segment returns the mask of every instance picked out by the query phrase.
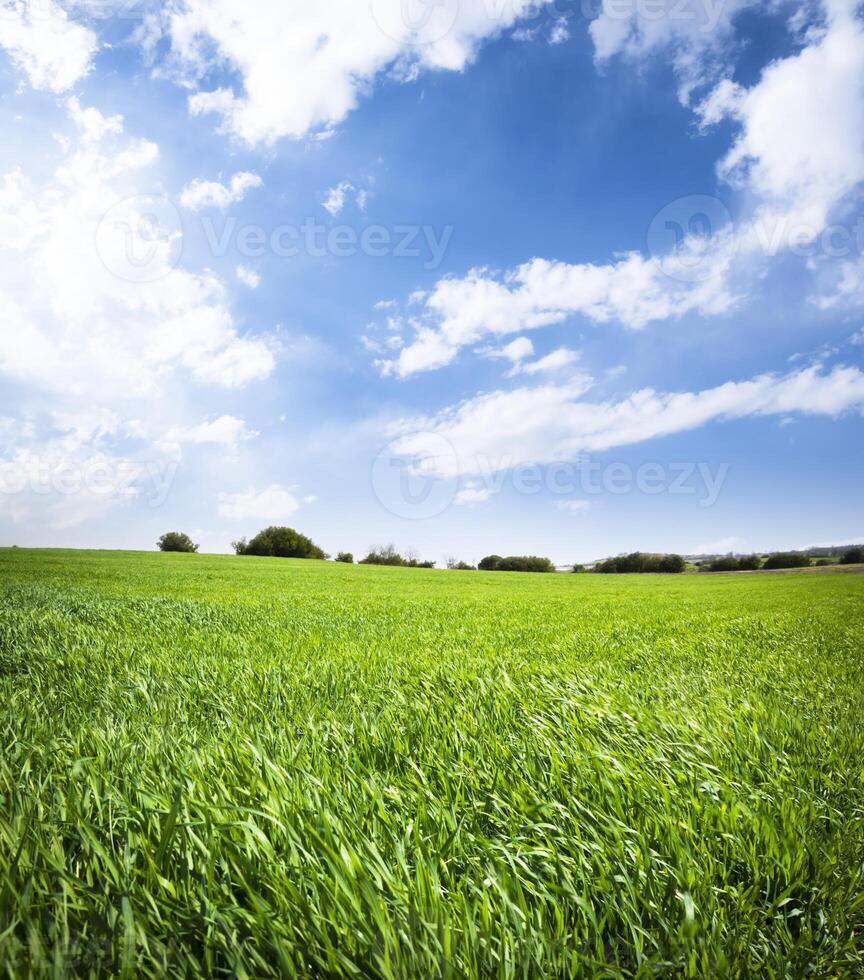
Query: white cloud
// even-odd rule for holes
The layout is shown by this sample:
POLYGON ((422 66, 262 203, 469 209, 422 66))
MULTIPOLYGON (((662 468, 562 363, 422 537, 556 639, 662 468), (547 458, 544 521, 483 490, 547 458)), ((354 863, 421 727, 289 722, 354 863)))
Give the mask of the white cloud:
POLYGON ((291 489, 274 484, 261 491, 253 489, 237 493, 220 493, 218 497, 218 511, 220 516, 227 519, 238 521, 255 519, 264 521, 285 519, 295 513, 300 506, 291 489))
POLYGON ((585 512, 590 509, 591 505, 589 501, 585 500, 563 500, 554 502, 555 509, 573 514, 580 514, 585 512))
POLYGON ((730 536, 718 540, 697 545, 690 553, 694 555, 724 555, 735 551, 740 542, 740 538, 734 536, 730 536))
POLYGON ((173 428, 166 433, 165 440, 169 442, 216 445, 228 448, 235 448, 239 442, 255 438, 259 434, 249 429, 244 420, 228 415, 224 415, 216 419, 186 428, 173 428))
POLYGON ((486 349, 481 352, 487 357, 495 359, 505 359, 516 365, 534 354, 534 346, 530 338, 524 337, 518 337, 501 348, 486 349))
POLYGON ((370 4, 353 0, 285 0, 250 4, 244 0, 180 0, 162 13, 161 29, 171 41, 171 62, 183 82, 196 88, 189 101, 192 113, 217 113, 227 131, 250 144, 272 143, 284 136, 299 137, 325 132, 343 120, 382 73, 406 80, 425 70, 462 70, 473 58, 479 46, 534 9, 534 0, 513 0, 499 5, 480 0, 430 5, 427 16, 413 25, 402 0, 374 0, 370 4), (226 69, 239 78, 235 87, 205 88, 207 78, 213 67, 226 69))
POLYGON ((97 46, 96 37, 89 29, 69 19, 66 11, 52 0, 0 0, 0 47, 4 48, 15 65, 26 74, 33 88, 58 93, 66 91, 89 72, 97 46))
POLYGON ((332 216, 339 214, 343 209, 345 205, 347 195, 353 190, 353 185, 348 182, 343 182, 328 190, 326 197, 322 205, 332 216))
POLYGON ((741 10, 753 4, 755 0, 657 0, 651 3, 622 3, 618 0, 604 0, 600 12, 589 28, 594 45, 596 61, 601 64, 618 55, 636 62, 654 54, 671 52, 671 60, 679 79, 679 94, 682 101, 687 102, 694 88, 711 80, 725 69, 729 44, 733 35, 732 26, 734 19, 741 10))
POLYGON ((493 488, 469 486, 459 490, 454 499, 454 503, 458 506, 472 505, 485 502, 493 496, 494 492, 493 488))
POLYGON ((580 354, 576 351, 562 347, 535 361, 520 365, 515 368, 513 373, 532 375, 560 372, 570 368, 580 360, 580 354))
POLYGON ((233 176, 228 185, 217 182, 195 179, 183 189, 180 199, 182 206, 194 212, 208 208, 217 208, 223 210, 233 204, 243 200, 248 190, 262 186, 262 180, 256 173, 240 172, 233 176))
POLYGON ((837 367, 825 374, 818 365, 784 376, 765 374, 749 381, 729 383, 704 391, 663 394, 645 388, 620 401, 588 402, 583 397, 591 385, 586 379, 481 394, 431 418, 405 420, 395 444, 397 455, 410 458, 429 457, 429 444, 438 445, 442 439, 455 450, 446 476, 481 474, 525 464, 539 464, 574 458, 582 452, 602 451, 698 428, 714 421, 796 413, 835 417, 846 411, 864 409, 864 373, 853 367, 837 367))
POLYGON ((703 281, 693 283, 674 278, 666 273, 661 264, 632 251, 610 265, 571 264, 534 258, 503 277, 496 277, 484 270, 473 270, 465 279, 442 279, 425 299, 427 322, 420 325, 412 342, 403 348, 396 359, 388 363, 384 371, 402 377, 450 364, 462 347, 475 343, 489 335, 502 336, 558 323, 578 314, 596 323, 619 322, 636 330, 653 321, 679 317, 693 311, 713 315, 727 311, 735 301, 723 274, 729 259, 726 249, 718 248, 701 258, 716 268, 706 270, 703 281))
MULTIPOLYGON (((854 0, 826 0, 824 27, 811 29, 800 52, 771 63, 749 89, 724 78, 696 109, 704 127, 731 117, 740 127, 733 145, 717 166, 721 177, 746 194, 746 207, 737 228, 720 221, 707 238, 693 233, 669 253, 652 245, 652 258, 631 251, 604 265, 578 264, 535 258, 501 276, 478 268, 462 278, 443 278, 423 300, 426 308, 397 356, 380 364, 385 374, 404 377, 450 364, 462 348, 485 338, 541 328, 578 315, 596 323, 619 323, 632 329, 690 314, 709 316, 727 313, 741 300, 768 260, 798 242, 800 236, 815 240, 864 180, 864 141, 860 137, 864 111, 864 27, 856 15, 854 0)), ((692 18, 670 19, 672 8, 682 9, 676 0, 663 8, 669 14, 649 23, 635 20, 636 12, 622 18, 620 7, 610 0, 592 27, 601 60, 618 52, 640 57, 671 42, 694 59, 692 71, 718 38, 726 36, 739 3, 715 8, 703 31, 692 18)), ((835 268, 836 288, 814 299, 821 308, 858 303, 861 292, 862 263, 846 261, 835 268)), ((686 198, 680 202, 684 228, 691 216, 686 198)))
POLYGON ((255 290, 260 286, 262 280, 260 275, 250 267, 239 265, 236 269, 236 275, 239 281, 250 289, 255 290))
MULTIPOLYGON (((827 27, 811 35, 811 42, 795 55, 769 64, 756 84, 747 90, 725 84, 724 95, 712 106, 711 119, 729 115, 741 125, 740 133, 719 167, 721 176, 755 195, 757 203, 752 220, 753 235, 771 228, 781 221, 790 229, 809 228, 815 237, 825 226, 832 209, 864 179, 864 142, 861 138, 861 120, 864 114, 864 33, 852 0, 826 0, 827 27)), ((764 241, 753 244, 747 240, 751 232, 745 230, 741 235, 743 247, 764 247, 764 241)))
POLYGON ((189 425, 183 417, 194 411, 200 385, 236 387, 267 377, 276 365, 270 340, 239 335, 222 285, 212 274, 195 274, 178 264, 178 218, 154 174, 160 159, 156 145, 124 134, 122 118, 105 116, 72 100, 68 102, 69 117, 77 132, 58 143, 53 171, 38 179, 13 170, 0 178, 0 376, 7 387, 10 411, 24 411, 36 396, 44 417, 12 445, 8 439, 0 452, 0 463, 21 466, 34 458, 48 467, 85 475, 107 466, 113 492, 107 496, 84 485, 45 494, 21 492, 3 503, 5 513, 27 514, 32 525, 67 526, 105 513, 105 507, 153 499, 169 489, 161 476, 179 462, 181 443, 197 442, 223 445, 240 436, 242 423, 227 416, 205 425, 189 425), (173 429, 174 443, 163 435, 173 429))

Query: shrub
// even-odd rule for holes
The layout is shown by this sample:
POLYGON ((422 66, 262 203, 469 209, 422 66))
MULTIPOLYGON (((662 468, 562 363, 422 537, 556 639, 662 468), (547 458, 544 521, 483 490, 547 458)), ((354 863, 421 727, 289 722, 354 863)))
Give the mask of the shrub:
POLYGON ((548 558, 533 556, 512 556, 503 558, 499 556, 488 556, 479 563, 479 569, 493 571, 505 571, 543 573, 555 573, 555 567, 548 558))
POLYGON ((731 556, 726 556, 712 560, 707 565, 706 570, 712 572, 730 572, 740 570, 739 560, 731 556))
POLYGON ((428 561, 422 562, 417 558, 413 556, 406 558, 397 552, 393 544, 380 547, 373 547, 365 558, 361 560, 359 564, 433 569, 436 563, 428 561))
POLYGON ((354 557, 352 553, 346 552, 339 552, 336 557, 335 561, 339 563, 354 564, 354 557))
POLYGON ((787 553, 776 553, 769 556, 763 565, 764 569, 769 570, 809 567, 813 564, 812 559, 808 556, 796 553, 789 552, 787 553))
POLYGON ((760 556, 753 554, 755 555, 743 556, 738 559, 740 571, 754 571, 762 568, 762 560, 760 556))
POLYGON ((864 546, 857 546, 846 551, 842 556, 840 560, 840 564, 847 565, 864 563, 864 546))
POLYGON ((586 569, 584 565, 577 563, 572 566, 572 572, 577 574, 586 572, 586 569))
POLYGON ((830 566, 834 564, 831 559, 823 557, 824 558, 818 558, 815 562, 815 567, 825 567, 830 566))
POLYGON ((447 568, 450 570, 477 570, 475 566, 463 561, 458 561, 454 559, 450 559, 447 564, 447 568))
POLYGON ((259 532, 249 543, 245 539, 232 543, 237 555, 267 557, 314 559, 322 560, 326 557, 324 552, 306 536, 289 527, 269 527, 259 532))
POLYGON ((628 555, 611 558, 599 563, 595 566, 594 571, 601 574, 663 573, 672 574, 684 573, 686 567, 686 563, 682 556, 674 554, 662 555, 636 552, 628 555))
POLYGON ((199 546, 193 542, 187 534, 175 531, 166 533, 161 536, 157 544, 160 551, 165 552, 188 553, 197 553, 199 546))
POLYGON ((702 571, 717 572, 748 571, 759 570, 762 566, 762 562, 758 555, 752 555, 739 557, 727 556, 715 559, 709 563, 702 566, 702 571))

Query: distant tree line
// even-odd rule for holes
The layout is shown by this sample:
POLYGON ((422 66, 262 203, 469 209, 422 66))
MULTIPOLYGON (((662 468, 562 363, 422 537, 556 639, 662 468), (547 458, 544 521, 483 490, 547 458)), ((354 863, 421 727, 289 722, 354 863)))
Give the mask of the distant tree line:
POLYGON ((709 572, 719 572, 752 571, 762 569, 762 559, 757 555, 742 556, 738 557, 729 555, 715 559, 700 566, 700 571, 709 572))
POLYGON ((423 568, 431 569, 435 567, 436 562, 422 561, 410 553, 408 557, 402 556, 396 549, 393 544, 371 548, 366 557, 358 564, 400 567, 423 568))
POLYGON ((681 556, 676 554, 651 554, 636 552, 631 554, 607 559, 594 566, 594 572, 604 574, 660 573, 669 574, 676 574, 683 573, 687 567, 685 559, 681 556))
POLYGON ((515 556, 503 557, 496 555, 491 555, 482 559, 479 563, 478 568, 484 571, 509 572, 554 573, 556 568, 548 558, 534 556, 515 556))
POLYGON ((858 546, 850 549, 845 552, 840 559, 840 564, 846 565, 857 564, 864 564, 864 546, 858 546))

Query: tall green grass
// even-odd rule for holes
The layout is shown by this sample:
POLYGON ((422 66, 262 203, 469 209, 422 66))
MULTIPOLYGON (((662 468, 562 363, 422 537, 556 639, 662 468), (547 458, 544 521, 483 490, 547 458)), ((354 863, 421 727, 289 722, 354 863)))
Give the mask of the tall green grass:
POLYGON ((864 941, 864 576, 827 573, 718 577, 509 576, 190 556, 4 551, 0 556, 0 970, 4 976, 687 977, 861 976, 864 941))

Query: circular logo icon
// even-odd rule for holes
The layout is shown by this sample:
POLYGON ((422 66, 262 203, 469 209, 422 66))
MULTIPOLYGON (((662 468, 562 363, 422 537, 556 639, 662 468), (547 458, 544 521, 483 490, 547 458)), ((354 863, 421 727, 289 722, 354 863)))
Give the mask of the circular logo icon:
POLYGON ((453 28, 458 17, 460 0, 371 0, 371 10, 373 19, 383 33, 401 45, 420 47, 435 44, 447 36, 453 28))
POLYGON ((723 272, 731 260, 735 250, 734 228, 730 212, 719 199, 706 195, 689 195, 673 201, 656 214, 650 225, 647 238, 648 251, 663 273, 679 282, 692 283, 703 282, 723 272))
POLYGON ((161 195, 137 195, 116 202, 106 211, 96 228, 95 239, 97 254, 107 270, 120 279, 134 283, 149 283, 161 280, 179 264, 182 248, 182 225, 179 212, 170 200, 161 195))
POLYGON ((380 452, 374 461, 371 473, 372 490, 384 508, 393 515, 408 520, 426 520, 440 515, 450 507, 455 499, 458 481, 458 460, 455 450, 448 440, 436 433, 423 433, 395 439, 380 452))

